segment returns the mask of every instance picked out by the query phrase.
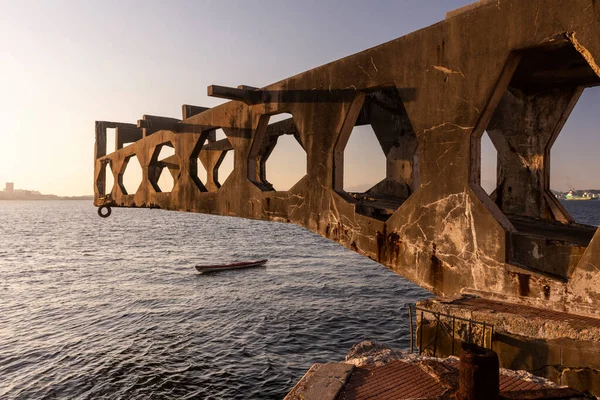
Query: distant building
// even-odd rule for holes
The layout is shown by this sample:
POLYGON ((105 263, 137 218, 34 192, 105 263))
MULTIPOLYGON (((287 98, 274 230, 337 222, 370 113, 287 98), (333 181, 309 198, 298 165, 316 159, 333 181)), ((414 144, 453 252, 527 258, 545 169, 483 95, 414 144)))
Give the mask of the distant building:
POLYGON ((47 195, 42 194, 38 191, 32 190, 27 190, 19 189, 15 190, 13 182, 6 182, 4 190, 0 190, 0 200, 93 200, 93 196, 81 196, 71 197, 67 196, 47 195))

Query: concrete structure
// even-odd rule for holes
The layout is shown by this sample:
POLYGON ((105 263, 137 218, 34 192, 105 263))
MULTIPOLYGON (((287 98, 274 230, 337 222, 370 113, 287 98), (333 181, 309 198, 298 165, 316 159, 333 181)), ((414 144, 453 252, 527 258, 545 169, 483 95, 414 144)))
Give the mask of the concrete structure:
POLYGON ((600 397, 600 319, 581 316, 479 298, 464 297, 450 300, 427 300, 418 303, 419 308, 439 313, 437 318, 432 313, 417 311, 418 329, 417 343, 430 344, 423 354, 432 356, 432 348, 436 348, 436 355, 445 356, 458 355, 460 351, 460 343, 473 342, 494 350, 499 354, 500 367, 515 370, 526 370, 537 375, 545 377, 561 385, 567 385, 576 389, 586 390, 600 397), (488 325, 488 329, 483 330, 481 325, 471 324, 465 320, 485 321, 488 325), (462 320, 444 316, 463 317, 462 320))
POLYGON ((595 399, 595 397, 567 387, 561 387, 543 378, 519 371, 498 368, 498 359, 494 352, 474 346, 469 346, 461 352, 460 357, 438 358, 416 356, 398 352, 376 343, 367 341, 354 346, 344 362, 338 363, 314 364, 310 369, 283 400, 361 400, 444 399, 478 400, 483 399, 595 399), (469 387, 478 389, 470 392, 469 387))
POLYGON ((576 223, 549 190, 551 147, 585 87, 600 85, 600 4, 597 0, 486 0, 448 14, 446 20, 395 40, 259 89, 246 86, 235 88, 210 86, 209 95, 234 100, 212 109, 183 105, 182 120, 146 115, 135 124, 96 121, 95 174, 95 206, 148 207, 296 223, 375 260, 439 296, 472 294, 482 298, 600 318, 600 229, 576 223), (346 193, 343 189, 344 150, 354 126, 371 124, 387 160, 387 177, 363 194, 346 193), (266 162, 281 135, 293 135, 306 152, 307 174, 288 191, 274 191, 268 180, 266 162), (480 139, 486 129, 498 151, 497 188, 490 197, 480 187, 480 139), (127 192, 122 178, 132 157, 136 156, 143 170, 142 182, 135 192, 127 192), (225 182, 219 182, 217 172, 225 153, 234 151, 234 170, 225 182), (162 192, 157 181, 165 167, 175 180, 170 193, 162 192), (116 152, 106 155, 106 128, 116 128, 116 152), (270 116, 289 112, 293 119, 270 124, 270 116), (175 155, 162 160, 158 157, 163 146, 174 147, 175 155), (104 179, 109 168, 114 177, 114 187, 106 188, 104 179), (209 171, 205 183, 198 176, 199 162, 209 171), (221 127, 228 138, 216 142, 213 131, 221 127))
POLYGON ((7 193, 13 193, 14 191, 14 183, 12 182, 6 182, 4 191, 7 193))

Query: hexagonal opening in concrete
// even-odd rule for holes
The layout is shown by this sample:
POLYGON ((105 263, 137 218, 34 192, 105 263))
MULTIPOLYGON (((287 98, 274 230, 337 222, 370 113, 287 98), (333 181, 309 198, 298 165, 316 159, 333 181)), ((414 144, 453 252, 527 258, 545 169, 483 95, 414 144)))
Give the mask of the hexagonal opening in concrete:
POLYGON ((154 150, 149 167, 149 179, 154 189, 158 193, 169 193, 173 189, 176 177, 179 175, 179 161, 172 143, 169 141, 164 143, 157 145, 154 150))
POLYGON ((143 179, 143 173, 141 165, 136 155, 132 155, 125 158, 122 168, 118 175, 118 182, 122 192, 126 195, 133 195, 138 191, 143 179))
POLYGON ((110 154, 116 151, 116 128, 106 128, 106 148, 107 146, 106 154, 110 154))
POLYGON ((217 128, 219 129, 214 130, 214 139, 215 141, 219 141, 225 139, 227 139, 227 137, 222 128, 217 128))
POLYGON ((559 199, 563 205, 572 215, 577 222, 600 226, 600 215, 594 219, 594 213, 583 213, 581 208, 593 206, 589 203, 582 203, 566 199, 585 199, 600 196, 597 169, 587 167, 597 164, 598 156, 598 130, 599 120, 597 115, 600 102, 600 86, 584 89, 573 110, 551 148, 550 167, 550 187, 552 191, 559 199))
POLYGON ((231 174, 234 168, 234 149, 223 130, 219 128, 215 132, 215 140, 217 143, 221 143, 221 152, 214 166, 213 180, 219 189, 231 174))
POLYGON ((215 181, 219 187, 224 183, 231 174, 234 168, 234 153, 233 149, 228 151, 225 151, 216 166, 215 166, 217 174, 215 177, 215 181))
POLYGON ((143 129, 139 128, 135 128, 131 126, 119 126, 116 131, 117 136, 115 145, 117 150, 130 146, 143 138, 143 129))
POLYGON ((372 126, 370 125, 355 126, 352 131, 349 139, 344 151, 344 173, 343 190, 353 195, 364 193, 386 179, 386 158, 372 126))
POLYGON ((197 141, 193 150, 190 155, 189 163, 190 177, 195 184, 198 189, 202 192, 207 192, 208 190, 205 185, 207 181, 208 177, 207 171, 203 164, 200 160, 200 154, 203 149, 206 151, 208 149, 204 149, 205 143, 207 144, 207 138, 212 134, 209 132, 205 132, 200 135, 197 141))
POLYGON ((202 145, 202 138, 192 154, 195 173, 192 177, 201 191, 217 191, 230 175, 233 169, 233 157, 234 149, 224 132, 221 128, 217 128, 206 133, 206 139, 202 145))
POLYGON ((397 90, 394 86, 376 90, 367 94, 353 129, 349 132, 342 131, 335 148, 334 167, 334 189, 350 202, 355 203, 355 212, 385 221, 411 196, 418 186, 418 143, 416 135, 397 90))
POLYGON ((502 224, 512 224, 508 238, 509 262, 563 278, 568 280, 596 231, 596 227, 575 224, 573 217, 551 191, 550 160, 551 149, 568 120, 573 117, 573 110, 585 87, 600 86, 600 78, 584 57, 568 39, 554 41, 544 46, 517 51, 512 54, 501 73, 494 91, 491 95, 486 109, 480 111, 482 117, 473 133, 472 159, 473 165, 471 179, 472 184, 481 185, 482 135, 486 130, 498 154, 496 190, 489 195, 495 205, 481 199, 502 224), (500 217, 498 213, 503 213, 506 219, 500 217))
POLYGON ((202 191, 207 191, 204 185, 205 185, 208 176, 205 168, 202 163, 198 157, 196 157, 192 162, 195 164, 196 174, 195 174, 198 181, 202 186, 202 191))
POLYGON ((263 154, 264 162, 263 166, 264 170, 264 182, 275 191, 286 191, 291 188, 307 174, 307 156, 306 152, 301 145, 298 133, 291 113, 281 113, 270 117, 267 129, 268 137, 267 145, 263 154))
POLYGON ((481 139, 481 186, 489 196, 497 189, 497 165, 498 153, 486 130, 481 139))
POLYGON ((307 154, 301 143, 301 139, 293 118, 292 114, 286 112, 263 117, 268 118, 266 126, 263 131, 258 132, 250 153, 249 168, 249 179, 264 191, 287 191, 299 182, 307 173, 307 154))
POLYGON ((114 186, 114 177, 112 169, 110 164, 110 160, 105 160, 107 161, 103 163, 96 183, 98 192, 101 197, 104 197, 111 194, 114 186))
POLYGON ((159 187, 161 192, 167 193, 171 192, 174 186, 174 178, 171 173, 169 168, 165 167, 166 168, 163 168, 161 172, 157 183, 159 187))

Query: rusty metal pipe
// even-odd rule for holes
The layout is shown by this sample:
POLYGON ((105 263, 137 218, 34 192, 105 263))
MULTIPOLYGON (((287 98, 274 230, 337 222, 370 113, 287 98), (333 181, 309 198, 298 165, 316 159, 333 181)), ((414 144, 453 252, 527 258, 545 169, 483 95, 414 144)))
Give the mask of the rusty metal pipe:
POLYGON ((458 398, 462 400, 499 399, 499 361, 496 353, 488 349, 472 344, 463 343, 460 359, 459 376, 459 389, 458 398))

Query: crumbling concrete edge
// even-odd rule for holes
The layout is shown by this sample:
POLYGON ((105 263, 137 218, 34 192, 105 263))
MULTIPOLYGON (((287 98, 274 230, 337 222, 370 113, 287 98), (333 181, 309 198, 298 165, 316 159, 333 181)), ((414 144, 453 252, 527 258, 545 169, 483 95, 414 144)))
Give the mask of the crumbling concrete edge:
POLYGON ((583 46, 575 37, 576 32, 567 32, 566 35, 567 40, 571 43, 587 62, 594 72, 600 77, 600 68, 596 62, 593 56, 588 49, 583 46))
POLYGON ((345 363, 330 362, 325 364, 315 363, 285 397, 284 400, 335 400, 354 370, 354 365, 345 363))
POLYGON ((493 324, 496 331, 513 334, 532 339, 543 340, 568 339, 585 341, 600 342, 600 327, 592 326, 584 328, 578 326, 567 319, 561 321, 521 315, 517 312, 511 313, 496 310, 478 309, 453 303, 461 297, 448 298, 435 298, 419 301, 416 305, 437 312, 447 313, 460 317, 493 324))

